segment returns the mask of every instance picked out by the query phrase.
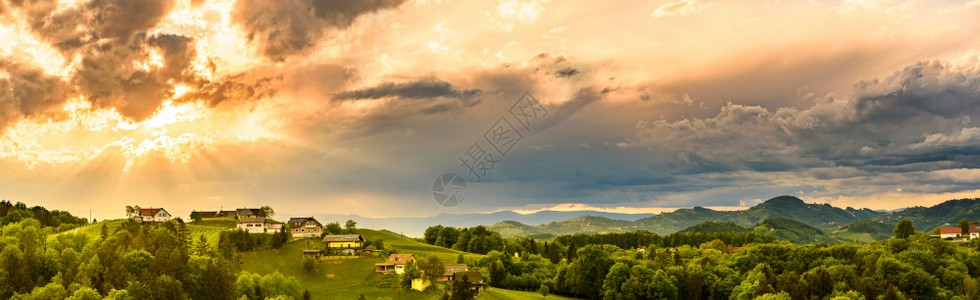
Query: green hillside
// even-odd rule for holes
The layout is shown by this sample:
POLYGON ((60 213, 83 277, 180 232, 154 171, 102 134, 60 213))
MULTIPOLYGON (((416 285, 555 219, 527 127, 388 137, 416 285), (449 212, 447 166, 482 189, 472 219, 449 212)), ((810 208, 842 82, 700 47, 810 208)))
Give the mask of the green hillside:
POLYGON ((752 231, 748 228, 742 227, 731 223, 723 222, 718 222, 708 221, 703 223, 692 226, 680 231, 681 232, 703 233, 714 232, 745 232, 752 231))
POLYGON ((679 232, 696 233, 740 232, 750 232, 761 235, 771 236, 778 239, 789 241, 795 243, 832 242, 835 240, 829 237, 821 230, 812 226, 791 219, 783 218, 767 218, 750 228, 743 227, 732 223, 709 221, 686 228, 679 232))
POLYGON ((621 220, 615 220, 603 217, 595 216, 581 216, 572 219, 544 224, 537 226, 532 226, 513 221, 506 221, 497 223, 487 227, 491 231, 499 232, 505 238, 510 237, 525 236, 540 239, 549 239, 554 236, 578 233, 604 233, 625 232, 634 231, 638 229, 633 222, 621 220))
MULTIPOLYGON (((348 259, 326 260, 318 262, 314 271, 308 274, 302 266, 302 249, 323 249, 323 243, 316 239, 293 240, 280 249, 257 251, 242 254, 242 270, 264 275, 277 271, 285 275, 297 278, 303 288, 309 290, 314 299, 355 299, 362 293, 368 300, 386 297, 393 299, 437 299, 443 294, 444 288, 438 284, 431 287, 425 292, 406 290, 399 291, 393 283, 398 281, 396 276, 378 274, 374 272, 374 264, 383 262, 385 258, 378 256, 371 256, 348 259)), ((435 255, 446 264, 455 263, 459 254, 463 254, 465 259, 471 266, 483 256, 426 244, 387 230, 357 229, 357 233, 361 234, 365 239, 373 243, 378 240, 382 240, 386 248, 393 248, 399 253, 409 253, 418 257, 430 255, 435 255)), ((504 292, 491 294, 486 299, 525 299, 526 293, 513 294, 504 292)))
POLYGON ((761 234, 773 236, 778 239, 785 240, 795 243, 832 242, 835 240, 825 235, 823 231, 819 229, 801 222, 786 218, 767 218, 754 227, 753 231, 761 234))
POLYGON ((893 236, 892 231, 900 220, 905 219, 912 221, 917 231, 930 232, 934 229, 948 223, 954 227, 960 219, 966 219, 972 222, 980 221, 980 198, 968 199, 950 200, 931 207, 914 207, 905 209, 901 211, 883 214, 870 219, 843 226, 838 230, 839 234, 844 236, 861 237, 865 239, 884 239, 893 236))

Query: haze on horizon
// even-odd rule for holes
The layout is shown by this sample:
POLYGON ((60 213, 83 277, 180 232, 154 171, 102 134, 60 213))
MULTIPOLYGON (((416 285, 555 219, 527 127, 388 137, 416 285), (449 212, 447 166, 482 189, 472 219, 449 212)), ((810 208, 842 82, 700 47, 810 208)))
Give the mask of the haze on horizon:
POLYGON ((270 205, 282 216, 319 213, 388 217, 427 216, 443 213, 594 209, 618 212, 656 212, 677 207, 746 207, 783 194, 840 207, 894 209, 980 195, 980 18, 980 0, 962 1, 734 1, 712 0, 620 1, 501 0, 497 1, 402 0, 52 0, 22 1, 0 0, 0 198, 103 218, 121 218, 124 206, 165 207, 182 217, 190 211, 270 205), (462 165, 459 159, 526 94, 534 97, 546 111, 478 182, 462 165), (442 207, 432 199, 433 180, 447 171, 466 175, 467 195, 458 207, 442 207))

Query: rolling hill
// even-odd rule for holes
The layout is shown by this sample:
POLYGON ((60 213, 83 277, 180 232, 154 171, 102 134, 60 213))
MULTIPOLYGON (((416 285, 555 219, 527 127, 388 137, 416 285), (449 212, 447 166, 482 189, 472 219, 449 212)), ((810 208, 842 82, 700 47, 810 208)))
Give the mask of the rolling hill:
POLYGON ((824 242, 834 242, 833 238, 829 237, 821 230, 812 226, 791 219, 774 217, 765 219, 751 227, 744 227, 731 223, 709 221, 686 228, 680 232, 702 233, 725 232, 751 232, 757 234, 770 236, 795 243, 824 242))
POLYGON ((835 228, 843 224, 849 224, 885 214, 868 209, 839 208, 826 204, 809 204, 796 197, 790 196, 780 196, 768 200, 749 209, 737 211, 718 211, 700 207, 681 209, 632 221, 611 220, 594 217, 581 217, 568 220, 532 226, 517 222, 502 222, 489 226, 491 230, 499 231, 504 237, 523 236, 546 237, 570 233, 594 233, 625 232, 639 230, 644 230, 660 234, 670 234, 698 224, 711 221, 729 223, 748 228, 756 225, 768 218, 780 218, 794 220, 809 226, 826 230, 835 228))
POLYGON ((893 235, 892 231, 900 220, 905 219, 911 220, 918 231, 929 232, 948 223, 955 227, 958 220, 965 219, 973 222, 980 221, 980 198, 968 199, 950 200, 931 207, 914 207, 895 212, 887 213, 840 227, 837 233, 843 236, 849 236, 859 240, 880 239, 888 238, 893 235))

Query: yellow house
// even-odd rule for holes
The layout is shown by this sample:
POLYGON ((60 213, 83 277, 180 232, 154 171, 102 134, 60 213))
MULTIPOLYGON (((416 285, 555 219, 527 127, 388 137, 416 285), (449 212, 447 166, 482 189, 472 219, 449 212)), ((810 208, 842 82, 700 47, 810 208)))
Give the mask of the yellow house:
POLYGON ((352 255, 356 253, 356 251, 363 248, 364 238, 358 234, 347 234, 345 235, 328 235, 323 238, 323 240, 326 244, 326 249, 330 252, 336 254, 341 254, 352 255))
POLYGON ((389 274, 390 273, 403 274, 405 271, 405 265, 410 261, 416 261, 415 257, 411 254, 391 254, 385 262, 381 263, 376 263, 375 266, 376 272, 389 274))

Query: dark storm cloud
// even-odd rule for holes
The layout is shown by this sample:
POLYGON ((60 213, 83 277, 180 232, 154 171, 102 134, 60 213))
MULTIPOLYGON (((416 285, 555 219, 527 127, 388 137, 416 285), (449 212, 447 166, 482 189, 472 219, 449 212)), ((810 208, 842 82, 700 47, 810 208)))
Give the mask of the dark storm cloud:
POLYGON ((58 78, 45 75, 41 70, 27 67, 4 60, 0 60, 0 69, 7 74, 0 78, 0 133, 10 123, 24 116, 31 116, 42 115, 64 103, 66 99, 67 88, 62 81, 58 78))
POLYGON ((791 170, 819 166, 845 165, 860 168, 944 162, 948 168, 975 167, 977 159, 976 150, 980 145, 980 137, 973 133, 980 124, 980 70, 964 69, 937 62, 924 62, 909 66, 883 79, 859 82, 851 101, 826 99, 805 110, 786 108, 771 111, 762 107, 728 103, 716 116, 700 119, 695 118, 670 122, 662 120, 638 123, 639 137, 627 144, 651 149, 668 150, 677 154, 677 160, 690 163, 707 161, 755 171, 791 170))
POLYGON ((563 78, 571 77, 576 75, 580 73, 577 69, 572 68, 568 67, 569 68, 565 68, 555 71, 555 76, 563 78))
POLYGON ((950 70, 951 66, 936 62, 923 62, 908 67, 891 75, 882 82, 875 80, 861 82, 857 86, 864 94, 860 96, 855 104, 856 122, 889 123, 906 121, 911 118, 932 117, 947 119, 980 114, 980 77, 976 71, 964 71, 950 70))
POLYGON ((600 93, 596 92, 593 87, 579 89, 573 98, 558 105, 550 108, 548 114, 539 123, 537 130, 544 130, 552 127, 564 121, 581 110, 583 108, 588 105, 598 101, 601 99, 600 93))
POLYGON ((277 1, 255 0, 241 0, 235 3, 233 14, 234 20, 243 26, 249 40, 256 41, 263 54, 273 60, 282 61, 288 56, 299 53, 315 44, 320 37, 329 29, 342 29, 351 25, 359 16, 380 10, 397 7, 404 0, 342 0, 338 1, 324 0, 285 0, 277 1))
POLYGON ((482 91, 479 89, 469 89, 461 90, 453 88, 452 84, 444 81, 436 80, 421 80, 405 83, 399 83, 385 82, 373 87, 342 92, 334 96, 334 100, 347 100, 376 99, 390 97, 395 97, 405 99, 423 99, 441 97, 445 97, 464 98, 474 96, 482 91))

